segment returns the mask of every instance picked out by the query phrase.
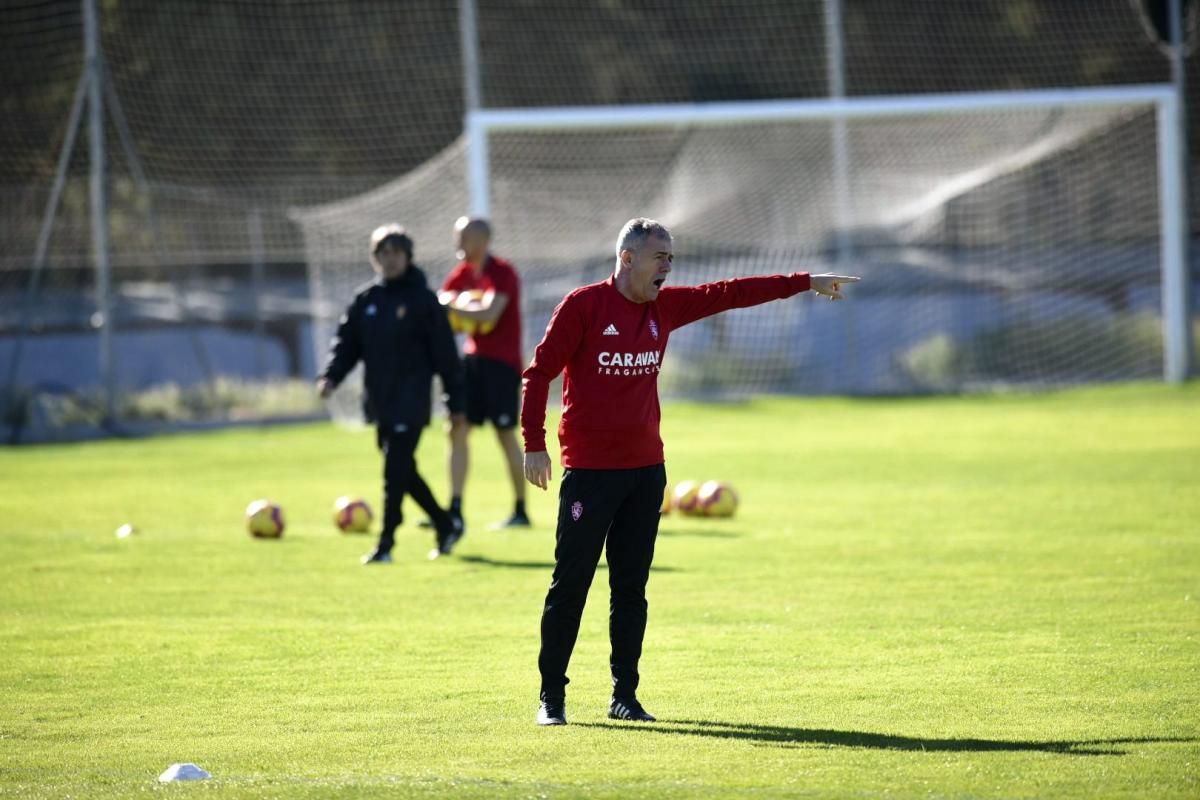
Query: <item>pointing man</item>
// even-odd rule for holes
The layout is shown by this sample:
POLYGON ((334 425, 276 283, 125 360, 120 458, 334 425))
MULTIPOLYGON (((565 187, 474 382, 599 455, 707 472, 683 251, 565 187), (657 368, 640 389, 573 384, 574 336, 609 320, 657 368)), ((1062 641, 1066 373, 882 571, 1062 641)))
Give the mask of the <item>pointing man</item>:
POLYGON ((655 720, 638 702, 639 664, 647 616, 646 590, 666 481, 657 380, 668 338, 675 329, 720 312, 786 298, 810 289, 833 300, 842 300, 841 285, 858 277, 801 273, 740 278, 692 287, 664 287, 673 263, 673 236, 660 222, 637 217, 624 225, 617 239, 615 272, 608 280, 573 290, 556 308, 523 378, 522 430, 525 444, 524 477, 545 490, 551 477, 551 460, 546 448, 544 425, 549 383, 565 371, 559 436, 563 474, 559 492, 554 571, 541 618, 540 706, 536 722, 541 725, 566 725, 565 706, 566 669, 577 637, 582 611, 602 550, 606 549, 609 568, 612 695, 608 709, 609 718, 650 722, 655 720))

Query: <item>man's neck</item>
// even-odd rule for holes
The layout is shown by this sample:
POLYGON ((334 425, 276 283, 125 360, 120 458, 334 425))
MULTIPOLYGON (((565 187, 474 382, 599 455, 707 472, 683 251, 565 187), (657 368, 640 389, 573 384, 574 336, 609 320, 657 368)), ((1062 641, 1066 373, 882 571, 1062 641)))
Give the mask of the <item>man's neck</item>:
POLYGON ((634 303, 641 303, 642 301, 633 296, 630 285, 630 277, 629 273, 618 270, 614 274, 613 278, 615 287, 622 296, 634 303))
POLYGON ((476 274, 480 274, 484 271, 489 255, 486 251, 485 253, 473 260, 469 258, 464 259, 466 262, 476 274))

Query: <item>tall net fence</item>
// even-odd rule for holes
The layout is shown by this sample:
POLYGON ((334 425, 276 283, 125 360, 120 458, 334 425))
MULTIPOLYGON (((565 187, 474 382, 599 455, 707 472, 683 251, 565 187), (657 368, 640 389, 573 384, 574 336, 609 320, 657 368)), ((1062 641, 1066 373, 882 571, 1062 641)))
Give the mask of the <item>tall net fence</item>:
MULTIPOLYGON (((116 416, 125 426, 303 416, 324 413, 310 386, 319 358, 312 346, 312 324, 337 312, 310 292, 303 234, 288 209, 362 192, 418 167, 460 135, 462 112, 457 11, 443 2, 375 3, 216 2, 98 4, 112 269, 110 301, 116 416)), ((9 3, 1 13, 6 125, 0 127, 0 374, 9 439, 54 429, 87 430, 104 421, 104 376, 101 371, 97 284, 90 221, 87 112, 73 120, 75 94, 85 67, 83 4, 77 1, 9 3), (71 138, 58 206, 51 209, 59 160, 71 138), (50 231, 44 260, 35 258, 42 230, 50 231)))
MULTIPOLYGON (((883 393, 956 390, 1001 385, 1039 386, 1162 375, 1155 108, 1134 106, 1053 108, 929 114, 848 121, 844 131, 852 158, 846 186, 851 225, 839 225, 832 120, 681 126, 653 130, 496 132, 489 137, 493 221, 500 232, 497 249, 523 266, 531 347, 564 293, 612 272, 614 238, 633 206, 668 223, 677 239, 673 283, 693 284, 735 276, 806 270, 847 270, 865 277, 852 302, 833 306, 809 298, 722 314, 677 333, 661 381, 664 392, 678 396, 739 396, 765 391, 883 393)), ((338 255, 362 246, 356 220, 382 213, 413 219, 436 240, 444 236, 444 218, 422 212, 440 204, 406 181, 352 202, 327 205, 304 215, 317 281, 354 274, 338 255)), ((422 178, 424 186, 453 185, 463 170, 463 154, 453 149, 422 178)))
MULTIPOLYGON (((839 135, 832 120, 706 128, 493 133, 490 206, 498 250, 523 271, 528 355, 552 306, 569 288, 608 272, 616 229, 635 213, 659 216, 676 232, 682 282, 787 269, 850 268, 867 277, 852 303, 826 307, 803 301, 738 312, 680 333, 663 387, 680 396, 762 391, 867 392, 950 390, 1014 383, 1037 385, 1161 375, 1155 122, 1151 109, 1134 107, 999 112, 848 121, 839 135), (841 179, 834 168, 838 135, 849 161, 841 179)), ((468 209, 463 55, 459 8, 432 0, 405 2, 182 1, 99 4, 112 264, 111 326, 118 416, 126 421, 255 419, 320 412, 309 388, 337 315, 355 287, 371 277, 364 253, 368 232, 383 221, 399 220, 415 234, 418 262, 438 281, 452 265, 451 224, 468 209)), ((0 11, 0 56, 6 124, 0 127, 0 366, 8 429, 94 422, 103 377, 97 354, 97 285, 89 215, 86 113, 70 125, 84 63, 84 18, 79 0, 24 0, 0 11), (60 157, 74 129, 59 205, 48 215, 60 157), (38 263, 39 233, 49 242, 38 263)), ((479 0, 475 3, 481 106, 495 108, 825 98, 832 87, 827 2, 720 1, 584 4, 479 0)), ((845 92, 850 97, 1159 83, 1168 77, 1168 61, 1146 34, 1136 3, 983 2, 950 11, 931 0, 844 0, 840 6, 845 92)), ((1194 59, 1188 63, 1193 96, 1200 80, 1194 59)))

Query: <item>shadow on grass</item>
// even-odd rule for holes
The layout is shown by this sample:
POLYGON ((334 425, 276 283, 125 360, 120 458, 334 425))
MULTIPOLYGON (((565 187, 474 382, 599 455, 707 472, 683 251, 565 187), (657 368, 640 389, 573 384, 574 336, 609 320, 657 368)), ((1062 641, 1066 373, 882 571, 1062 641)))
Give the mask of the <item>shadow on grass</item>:
MULTIPOLYGON (((457 558, 461 561, 467 563, 500 568, 523 569, 554 570, 554 561, 512 561, 495 559, 480 555, 462 555, 457 558)), ((679 572, 676 568, 661 566, 651 566, 651 572, 668 573, 679 572)), ((607 565, 602 561, 598 566, 598 571, 607 570, 607 565)))
POLYGON ((661 720, 654 724, 609 722, 593 723, 573 723, 580 726, 635 732, 743 740, 786 747, 821 746, 910 751, 945 752, 1038 752, 1093 756, 1117 756, 1127 754, 1119 745, 1196 742, 1197 738, 1175 737, 1131 737, 1104 739, 1042 741, 938 738, 926 738, 856 731, 845 731, 695 720, 661 720))

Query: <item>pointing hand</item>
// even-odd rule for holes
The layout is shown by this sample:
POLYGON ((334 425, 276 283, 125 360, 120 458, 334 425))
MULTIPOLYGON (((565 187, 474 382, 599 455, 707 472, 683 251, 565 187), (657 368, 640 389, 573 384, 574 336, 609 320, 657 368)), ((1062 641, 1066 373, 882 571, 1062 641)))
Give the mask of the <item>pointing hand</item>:
POLYGON ((810 275, 810 281, 812 290, 833 300, 845 299, 840 291, 842 283, 851 283, 860 281, 860 277, 839 275, 828 273, 810 275))

